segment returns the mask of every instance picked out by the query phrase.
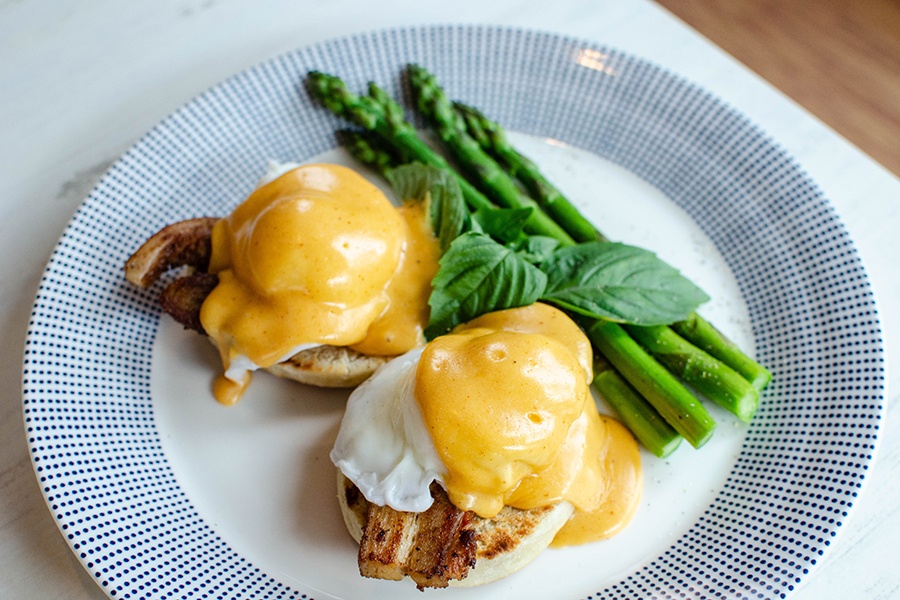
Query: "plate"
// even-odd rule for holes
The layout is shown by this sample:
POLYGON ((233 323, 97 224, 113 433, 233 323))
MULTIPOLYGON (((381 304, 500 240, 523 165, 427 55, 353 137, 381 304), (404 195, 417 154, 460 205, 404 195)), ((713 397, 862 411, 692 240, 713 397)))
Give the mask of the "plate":
POLYGON ((334 73, 359 90, 371 79, 403 98, 399 72, 410 61, 433 70, 453 97, 474 104, 515 132, 515 138, 610 237, 654 249, 698 281, 715 299, 703 312, 772 369, 775 377, 749 427, 723 417, 713 442, 696 452, 685 446, 665 462, 647 457, 647 490, 636 521, 610 542, 546 552, 535 563, 506 580, 482 588, 434 592, 469 598, 787 597, 814 570, 851 513, 875 454, 884 406, 885 363, 877 307, 854 245, 828 201, 793 158, 742 115, 698 86, 639 58, 586 41, 537 32, 494 27, 443 26, 399 29, 353 36, 288 53, 235 76, 188 103, 146 135, 112 166, 76 212, 48 262, 34 305, 24 356, 24 415, 33 462, 46 502, 74 553, 111 598, 235 597, 272 598, 419 597, 413 586, 358 578, 353 544, 342 530, 327 456, 347 393, 317 390, 260 376, 239 406, 221 408, 208 395, 216 353, 160 315, 153 291, 134 290, 122 278, 122 264, 144 239, 167 223, 200 215, 223 215, 251 191, 268 160, 347 160, 335 147, 334 130, 344 125, 309 100, 301 82, 311 68, 334 73))

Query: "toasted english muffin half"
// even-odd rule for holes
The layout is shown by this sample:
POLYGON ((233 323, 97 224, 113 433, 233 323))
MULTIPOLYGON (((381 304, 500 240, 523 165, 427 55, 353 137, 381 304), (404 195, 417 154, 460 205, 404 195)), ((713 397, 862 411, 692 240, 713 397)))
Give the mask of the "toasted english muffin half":
MULTIPOLYGON (((126 262, 124 269, 126 279, 137 287, 148 288, 170 269, 182 269, 181 273, 161 291, 160 304, 163 310, 186 328, 205 335, 199 316, 202 303, 218 282, 217 275, 206 273, 210 259, 212 228, 219 219, 214 217, 201 217, 174 223, 165 227, 146 240, 142 245, 126 262)), ((336 388, 355 387, 374 373, 376 369, 393 357, 365 355, 349 348, 323 345, 299 352, 287 360, 265 369, 277 376, 314 386, 336 388)))
POLYGON ((527 510, 505 507, 495 518, 485 519, 470 512, 463 512, 449 504, 445 493, 435 483, 432 488, 436 504, 443 503, 442 522, 370 504, 355 485, 337 470, 338 501, 346 528, 360 547, 358 559, 361 575, 396 580, 408 575, 420 587, 473 587, 499 580, 517 571, 534 560, 552 541, 556 534, 571 516, 574 510, 568 502, 527 510), (464 514, 463 525, 450 526, 464 514), (370 518, 378 519, 378 523, 372 532, 370 518), (466 557, 467 545, 469 541, 472 547, 466 557), (432 554, 422 558, 423 552, 432 554))
POLYGON ((334 388, 355 387, 367 379, 382 365, 394 357, 366 355, 346 347, 322 345, 299 352, 287 360, 267 368, 265 370, 277 376, 313 386, 334 388))

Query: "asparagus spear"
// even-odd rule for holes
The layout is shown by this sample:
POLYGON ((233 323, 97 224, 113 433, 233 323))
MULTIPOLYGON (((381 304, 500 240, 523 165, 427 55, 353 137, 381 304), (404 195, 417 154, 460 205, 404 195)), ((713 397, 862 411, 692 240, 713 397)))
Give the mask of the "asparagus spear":
POLYGON ((713 434, 715 423, 705 408, 676 378, 630 337, 622 327, 612 322, 598 320, 586 327, 588 338, 615 367, 619 372, 658 412, 667 422, 695 448, 701 447, 713 434))
POLYGON ((749 422, 755 413, 759 403, 759 392, 752 384, 731 368, 707 353, 693 346, 669 327, 655 326, 644 327, 624 326, 632 337, 671 372, 703 395, 731 412, 744 422, 749 422))
POLYGON ((686 320, 673 324, 672 328, 685 339, 694 345, 703 349, 736 371, 754 386, 758 391, 762 391, 772 379, 772 374, 763 366, 745 354, 730 340, 721 333, 710 323, 693 312, 686 320))
MULTIPOLYGON (((374 83, 369 83, 369 96, 358 96, 349 91, 343 81, 336 77, 313 70, 307 77, 307 84, 310 94, 336 115, 348 120, 377 135, 393 148, 402 158, 403 162, 417 161, 456 173, 445 159, 438 154, 421 139, 413 126, 405 120, 402 108, 374 83)), ((466 201, 473 211, 492 207, 492 203, 463 177, 456 175, 466 201)))
POLYGON ((680 444, 682 438, 660 415, 613 367, 605 358, 597 354, 594 361, 594 373, 593 386, 625 425, 648 450, 659 458, 667 458, 680 444))
POLYGON ((382 177, 386 177, 389 170, 404 163, 402 159, 397 156, 377 140, 375 135, 368 131, 363 131, 344 129, 337 132, 338 142, 356 159, 360 162, 367 165, 379 173, 382 177))
POLYGON ((564 229, 539 208, 538 204, 529 196, 521 192, 516 184, 496 161, 483 151, 481 147, 466 131, 465 121, 453 110, 452 104, 429 72, 415 64, 408 67, 409 81, 416 97, 417 107, 433 124, 438 135, 451 151, 460 164, 495 203, 506 208, 530 208, 534 209, 526 224, 526 230, 532 233, 555 238, 563 245, 574 245, 574 241, 564 229))
POLYGON ((454 103, 453 107, 458 116, 463 120, 471 137, 478 142, 482 149, 493 157, 514 177, 521 181, 538 204, 578 242, 595 241, 606 241, 606 239, 550 181, 546 179, 535 164, 509 144, 504 129, 497 123, 489 119, 475 108, 459 103, 454 103))

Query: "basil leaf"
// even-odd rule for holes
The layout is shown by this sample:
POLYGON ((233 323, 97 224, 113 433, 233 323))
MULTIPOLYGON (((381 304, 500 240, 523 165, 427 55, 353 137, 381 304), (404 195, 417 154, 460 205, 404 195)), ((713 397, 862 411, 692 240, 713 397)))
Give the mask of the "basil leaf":
POLYGON ((548 276, 547 289, 542 299, 563 308, 589 317, 636 325, 666 325, 684 319, 701 304, 710 299, 704 292, 672 267, 647 250, 619 243, 603 242, 589 242, 560 249, 540 267, 548 276))
POLYGON ((526 260, 531 263, 539 265, 549 259, 559 247, 560 243, 557 239, 546 236, 536 235, 530 235, 520 244, 516 247, 517 252, 526 260))
POLYGON ((524 208, 502 208, 480 209, 474 213, 473 217, 481 226, 483 231, 492 237, 504 243, 510 243, 521 239, 526 222, 533 212, 531 207, 524 208))
POLYGON ((498 243, 484 233, 468 232, 457 238, 440 260, 439 270, 432 282, 433 291, 429 299, 431 311, 429 324, 425 331, 426 338, 430 340, 447 332, 455 326, 488 312, 527 305, 537 301, 545 291, 547 278, 541 270, 526 261, 511 249, 498 243))
POLYGON ((397 195, 405 201, 417 200, 428 202, 427 212, 434 234, 438 238, 442 252, 447 250, 453 240, 469 227, 469 214, 458 183, 455 177, 449 171, 417 163, 411 163, 394 168, 387 172, 386 176, 397 195))

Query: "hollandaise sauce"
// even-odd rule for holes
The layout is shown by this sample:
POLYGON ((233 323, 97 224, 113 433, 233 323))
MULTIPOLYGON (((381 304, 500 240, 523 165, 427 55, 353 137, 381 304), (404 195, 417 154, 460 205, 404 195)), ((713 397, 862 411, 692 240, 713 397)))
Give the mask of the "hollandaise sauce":
POLYGON ((424 342, 424 328, 429 318, 428 298, 431 292, 431 282, 437 272, 440 250, 425 213, 426 207, 425 202, 408 202, 398 209, 404 221, 404 234, 406 242, 398 267, 386 290, 389 302, 385 311, 369 328, 366 336, 360 343, 350 345, 352 349, 367 355, 389 356, 400 355, 424 342))
POLYGON ((639 502, 641 489, 641 465, 637 445, 628 431, 614 420, 598 414, 589 386, 592 375, 590 343, 576 324, 558 309, 539 303, 527 307, 496 312, 470 322, 427 344, 417 368, 415 397, 437 451, 447 471, 443 481, 452 503, 486 518, 494 517, 505 505, 526 510, 566 500, 575 507, 575 514, 556 536, 555 545, 575 545, 611 536, 629 522, 639 502))
POLYGON ((397 209, 377 187, 352 170, 338 165, 318 164, 301 166, 256 189, 240 206, 213 227, 210 272, 218 274, 219 284, 202 304, 201 324, 218 347, 226 370, 213 387, 217 400, 228 405, 238 400, 250 381, 250 371, 283 361, 298 351, 315 345, 352 346, 368 354, 397 355, 423 342, 422 331, 427 320, 427 300, 431 280, 437 268, 437 243, 427 226, 421 209, 412 205, 397 209))

